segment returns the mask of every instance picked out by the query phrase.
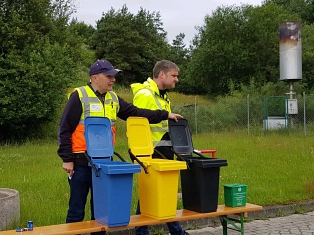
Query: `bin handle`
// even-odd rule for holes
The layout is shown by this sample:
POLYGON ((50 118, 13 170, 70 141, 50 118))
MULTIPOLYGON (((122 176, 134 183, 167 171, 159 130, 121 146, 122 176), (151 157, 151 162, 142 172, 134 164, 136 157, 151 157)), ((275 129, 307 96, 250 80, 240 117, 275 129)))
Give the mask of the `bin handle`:
POLYGON ((99 173, 95 165, 91 160, 91 159, 87 153, 85 151, 84 154, 86 157, 91 166, 95 172, 96 177, 99 177, 99 173))
POLYGON ((119 154, 116 152, 114 152, 114 156, 115 154, 122 162, 126 162, 124 158, 123 160, 123 157, 119 154))
POLYGON ((176 152, 176 150, 175 152, 173 148, 171 148, 172 151, 177 157, 178 158, 182 161, 186 161, 180 156, 181 155, 176 152))
MULTIPOLYGON (((172 151, 177 157, 178 158, 182 161, 188 162, 186 161, 183 159, 182 159, 180 155, 172 149, 172 151)), ((187 169, 190 170, 190 167, 188 163, 187 165, 187 169)))
POLYGON ((154 151, 158 154, 164 159, 168 159, 167 156, 166 158, 164 154, 163 154, 155 148, 154 151))
POLYGON ((148 172, 146 166, 132 153, 130 149, 128 151, 131 157, 131 161, 133 157, 144 170, 145 174, 146 174, 150 173, 148 172))
POLYGON ((207 158, 205 156, 194 150, 193 149, 193 153, 194 153, 200 157, 201 158, 207 158))

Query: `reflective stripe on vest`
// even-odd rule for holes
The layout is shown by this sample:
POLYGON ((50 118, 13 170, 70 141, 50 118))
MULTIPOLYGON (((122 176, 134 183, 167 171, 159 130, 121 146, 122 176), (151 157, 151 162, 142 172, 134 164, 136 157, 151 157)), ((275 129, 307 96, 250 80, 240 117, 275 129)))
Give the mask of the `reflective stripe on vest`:
POLYGON ((111 91, 107 92, 106 96, 105 97, 104 104, 103 106, 101 102, 94 92, 93 92, 89 86, 84 86, 86 87, 81 87, 74 89, 78 91, 80 99, 82 103, 83 112, 82 113, 80 121, 81 124, 84 124, 84 119, 89 116, 104 116, 110 119, 111 123, 111 125, 115 126, 116 116, 119 110, 119 103, 117 95, 113 92, 111 91), (104 109, 105 106, 105 111, 104 109), (114 110, 112 109, 115 108, 114 110))
POLYGON ((167 146, 172 146, 172 142, 169 140, 162 140, 158 141, 152 141, 157 143, 154 143, 154 147, 167 146))

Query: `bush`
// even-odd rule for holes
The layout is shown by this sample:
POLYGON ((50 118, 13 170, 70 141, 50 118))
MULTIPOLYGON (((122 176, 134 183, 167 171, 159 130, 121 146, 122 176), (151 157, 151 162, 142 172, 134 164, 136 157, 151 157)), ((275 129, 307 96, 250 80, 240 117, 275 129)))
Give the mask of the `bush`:
POLYGON ((1 77, 1 95, 0 103, 2 107, 0 111, 0 130, 0 141, 20 141, 26 138, 32 138, 36 136, 40 125, 47 123, 53 119, 57 109, 66 97, 65 92, 76 72, 76 66, 73 60, 66 56, 70 48, 56 44, 50 44, 49 41, 42 41, 27 47, 18 54, 13 52, 7 55, 6 59, 0 57, 1 77))

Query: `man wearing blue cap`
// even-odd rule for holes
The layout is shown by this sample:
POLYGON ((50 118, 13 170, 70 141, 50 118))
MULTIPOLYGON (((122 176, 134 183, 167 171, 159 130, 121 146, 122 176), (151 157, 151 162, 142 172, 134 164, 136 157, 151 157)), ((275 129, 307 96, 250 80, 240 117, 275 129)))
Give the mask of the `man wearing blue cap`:
MULTIPOLYGON (((115 69, 109 61, 105 60, 98 60, 89 69, 90 81, 87 85, 80 87, 74 89, 70 96, 67 104, 65 108, 59 125, 58 136, 59 145, 58 154, 63 161, 62 167, 69 175, 70 194, 69 205, 66 221, 68 223, 83 221, 85 214, 85 207, 88 194, 92 187, 92 173, 91 169, 88 165, 88 161, 85 155, 86 149, 86 144, 84 134, 84 119, 89 116, 106 117, 110 119, 112 124, 112 130, 115 143, 115 129, 114 125, 117 117, 124 120, 131 116, 139 116, 148 118, 150 123, 158 123, 163 120, 172 119, 176 120, 183 117, 181 115, 162 110, 153 111, 148 109, 141 109, 136 107, 132 104, 127 102, 112 91, 115 80, 115 75, 122 70, 115 69)), ((93 198, 91 194, 91 219, 94 220, 93 203, 93 198)), ((105 232, 99 232, 93 234, 105 234, 105 232)))

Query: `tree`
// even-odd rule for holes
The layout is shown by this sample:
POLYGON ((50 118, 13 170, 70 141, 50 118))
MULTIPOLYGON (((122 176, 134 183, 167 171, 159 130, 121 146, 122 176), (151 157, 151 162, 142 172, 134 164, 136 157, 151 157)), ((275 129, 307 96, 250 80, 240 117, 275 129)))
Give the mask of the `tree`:
POLYGON ((180 32, 172 42, 172 45, 170 45, 170 50, 171 54, 169 58, 172 61, 177 64, 180 69, 179 78, 180 82, 176 86, 175 90, 184 93, 186 90, 188 85, 186 81, 187 66, 190 60, 190 51, 186 46, 184 42, 185 34, 180 32))
POLYGON ((309 25, 308 24, 304 24, 303 26, 302 24, 302 83, 307 92, 312 92, 314 88, 314 69, 313 65, 314 57, 314 26, 313 24, 309 25))
POLYGON ((77 37, 81 37, 84 41, 85 43, 89 43, 93 34, 94 33, 96 29, 93 26, 85 24, 84 22, 78 22, 78 20, 76 19, 72 19, 69 26, 69 30, 71 34, 76 36, 77 37))
POLYGON ((293 13, 299 14, 303 22, 310 24, 314 23, 314 0, 267 0, 263 1, 263 4, 272 3, 274 3, 283 7, 293 13))
POLYGON ((183 33, 181 33, 176 36, 176 38, 172 41, 172 45, 170 47, 171 56, 171 60, 179 66, 185 66, 189 58, 189 50, 186 46, 184 42, 185 34, 183 33))
POLYGON ((74 49, 80 42, 75 43, 71 41, 67 27, 68 18, 71 13, 71 6, 70 1, 63 0, 50 2, 49 0, 38 0, 20 1, 0 0, 0 26, 1 30, 0 41, 0 135, 0 141, 3 142, 18 140, 24 140, 31 137, 36 137, 38 128, 51 120, 65 97, 65 91, 71 83, 74 76, 77 70, 77 65, 75 56, 78 49, 74 49))
POLYGON ((222 95, 227 94, 230 90, 229 86, 231 81, 235 88, 242 84, 249 84, 253 78, 256 85, 260 86, 268 82, 273 82, 279 80, 279 23, 288 20, 299 20, 299 16, 291 14, 290 12, 275 4, 270 3, 256 7, 249 5, 219 7, 213 12, 212 16, 205 16, 205 25, 198 29, 198 34, 193 41, 195 48, 192 53, 191 63, 189 63, 187 79, 191 88, 191 93, 196 92, 209 93, 222 95))
POLYGON ((112 62, 114 66, 123 70, 123 74, 118 77, 117 83, 125 85, 135 82, 141 82, 147 79, 148 76, 151 76, 153 67, 157 60, 168 58, 170 52, 166 40, 166 33, 162 27, 162 24, 159 11, 150 13, 141 7, 136 16, 130 13, 126 5, 125 5, 117 11, 112 8, 105 14, 102 17, 97 23, 96 31, 93 35, 91 45, 92 45, 98 59, 106 59, 112 62))

